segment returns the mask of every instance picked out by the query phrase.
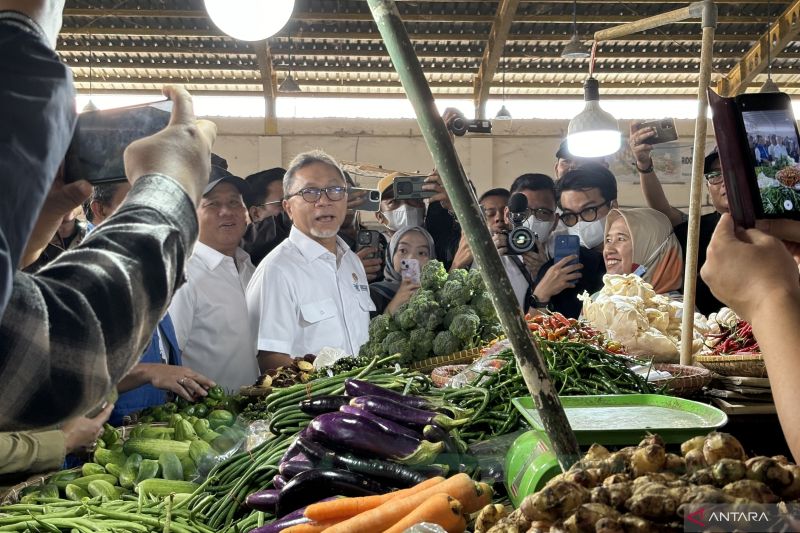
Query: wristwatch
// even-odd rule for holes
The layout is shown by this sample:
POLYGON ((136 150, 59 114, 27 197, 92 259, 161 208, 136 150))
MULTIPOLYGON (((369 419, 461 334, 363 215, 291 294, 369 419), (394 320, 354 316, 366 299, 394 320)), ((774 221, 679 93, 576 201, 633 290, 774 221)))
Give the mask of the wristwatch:
POLYGON ((549 301, 547 302, 543 302, 538 299, 536 295, 532 292, 531 295, 531 304, 533 308, 538 309, 548 309, 549 307, 549 301))
POLYGON ((635 161, 634 164, 637 170, 640 174, 649 174, 654 172, 654 167, 652 159, 648 167, 643 169, 639 167, 638 162, 639 161, 635 161))

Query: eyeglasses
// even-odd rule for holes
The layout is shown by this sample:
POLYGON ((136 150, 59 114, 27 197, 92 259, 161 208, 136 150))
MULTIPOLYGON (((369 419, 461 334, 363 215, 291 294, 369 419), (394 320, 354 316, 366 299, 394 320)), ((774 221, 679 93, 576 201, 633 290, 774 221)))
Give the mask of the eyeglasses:
POLYGON ((539 221, 543 221, 547 222, 552 221, 555 214, 555 211, 545 208, 535 208, 533 209, 528 209, 528 216, 532 216, 539 221))
POLYGON ((347 187, 339 186, 332 186, 330 187, 322 188, 310 187, 302 189, 295 193, 288 195, 286 199, 296 196, 301 196, 307 203, 317 203, 320 199, 323 192, 330 201, 340 201, 346 196, 348 191, 347 187))
POLYGON ((721 171, 712 171, 703 175, 709 185, 720 185, 723 181, 723 175, 721 171))
POLYGON ((598 205, 585 208, 578 213, 570 212, 571 211, 562 212, 560 216, 561 220, 568 227, 572 227, 578 223, 579 218, 585 222, 592 222, 597 220, 598 216, 598 210, 610 204, 609 200, 598 205))

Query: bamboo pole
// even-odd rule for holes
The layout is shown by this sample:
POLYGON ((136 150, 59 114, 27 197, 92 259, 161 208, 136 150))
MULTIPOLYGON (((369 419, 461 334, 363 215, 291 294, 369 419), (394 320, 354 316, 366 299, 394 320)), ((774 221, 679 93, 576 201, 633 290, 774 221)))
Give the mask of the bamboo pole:
POLYGON ((444 123, 437 110, 431 91, 395 4, 394 0, 368 0, 371 11, 389 54, 399 76, 406 94, 413 106, 423 135, 468 242, 506 334, 512 345, 519 369, 532 396, 561 467, 566 471, 579 457, 579 448, 555 389, 550 381, 545 360, 533 341, 521 313, 511 285, 486 225, 474 194, 460 165, 451 139, 444 123))
POLYGON ((693 365, 694 311, 695 306, 699 237, 703 182, 703 168, 706 142, 708 101, 707 89, 710 83, 712 63, 714 35, 717 22, 717 8, 712 0, 704 0, 680 9, 657 15, 635 22, 595 32, 595 41, 615 39, 639 32, 690 18, 701 18, 702 34, 702 42, 698 88, 698 110, 694 138, 692 175, 684 279, 684 312, 682 317, 680 359, 681 365, 693 365))

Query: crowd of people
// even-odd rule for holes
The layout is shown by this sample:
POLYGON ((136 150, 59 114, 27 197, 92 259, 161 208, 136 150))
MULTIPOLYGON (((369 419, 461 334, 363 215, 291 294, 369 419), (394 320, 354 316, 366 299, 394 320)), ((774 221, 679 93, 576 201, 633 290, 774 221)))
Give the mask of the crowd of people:
MULTIPOLYGON (((358 209, 365 198, 351 192, 355 183, 332 157, 318 150, 298 154, 286 169, 272 168, 241 178, 231 174, 224 159, 211 153, 217 130, 212 123, 194 118, 190 94, 173 86, 163 91, 175 102, 170 126, 155 135, 132 143, 125 151, 126 182, 92 186, 84 180, 65 184, 59 170, 76 121, 72 77, 52 49, 61 18, 53 2, 0 0, 0 85, 5 103, 0 111, 8 140, 0 146, 0 175, 7 184, 0 224, 0 403, 0 476, 49 469, 71 452, 95 442, 106 419, 119 424, 129 413, 164 402, 168 392, 194 401, 217 384, 231 391, 253 383, 261 373, 328 346, 355 355, 367 340, 370 316, 398 309, 419 288, 416 280, 401 275, 403 261, 415 259, 421 267, 436 258, 449 269, 477 267, 439 175, 434 171, 425 180, 426 199, 394 198, 394 173, 380 180, 381 203, 373 221, 358 209), (355 235, 369 223, 381 227, 381 246, 359 248, 355 235), (89 224, 75 220, 82 205, 89 224), (106 400, 113 390, 116 403, 106 400)), ((619 207, 616 180, 603 160, 573 158, 563 142, 556 155, 553 176, 528 172, 476 197, 523 313, 557 311, 574 318, 581 314, 579 294, 599 291, 605 273, 638 274, 659 293, 681 298, 688 216, 669 204, 654 170, 647 139, 656 132, 632 128, 630 139, 647 208, 619 207), (534 248, 518 255, 509 248, 509 202, 516 193, 528 200, 522 224, 535 235, 534 248), (554 241, 565 234, 579 237, 579 253, 555 260, 554 241)), ((704 174, 715 212, 702 217, 697 306, 705 315, 727 304, 752 324, 765 355, 781 420, 795 455, 800 455, 800 417, 792 407, 800 398, 800 362, 782 346, 796 339, 800 317, 798 271, 800 231, 795 223, 774 220, 748 232, 733 227, 718 155, 714 151, 705 158, 704 174)))

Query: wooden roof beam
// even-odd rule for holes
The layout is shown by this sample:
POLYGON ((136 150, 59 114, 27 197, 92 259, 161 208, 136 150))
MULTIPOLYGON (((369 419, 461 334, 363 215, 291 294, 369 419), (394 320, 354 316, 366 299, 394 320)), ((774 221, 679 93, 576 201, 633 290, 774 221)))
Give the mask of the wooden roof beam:
POLYGON ((768 66, 768 57, 775 57, 797 36, 800 29, 800 0, 795 0, 789 6, 747 52, 743 56, 727 75, 718 80, 716 88, 718 93, 725 96, 734 96, 744 91, 752 80, 768 66))
POLYGON ((263 89, 263 95, 265 102, 265 135, 270 136, 278 135, 276 110, 277 82, 276 76, 273 67, 273 61, 268 40, 252 43, 257 58, 263 89))
POLYGON ((500 2, 491 28, 488 41, 484 50, 480 67, 473 83, 473 95, 476 118, 485 119, 486 104, 497 67, 502 56, 505 46, 520 0, 504 0, 500 2))

